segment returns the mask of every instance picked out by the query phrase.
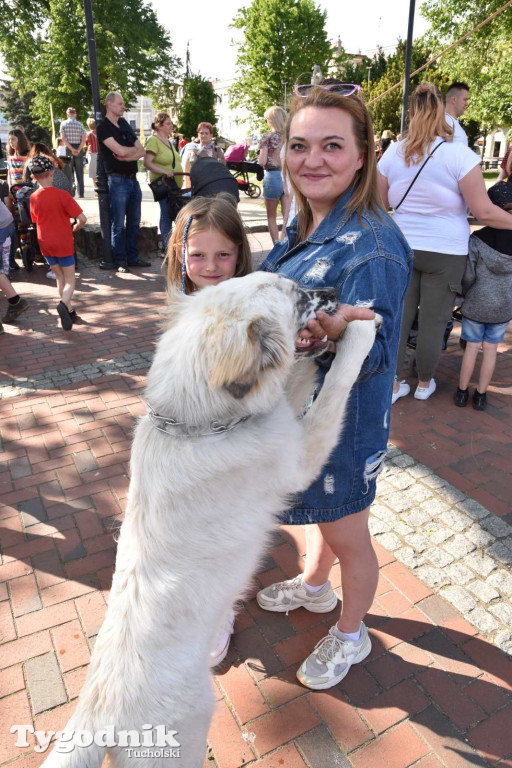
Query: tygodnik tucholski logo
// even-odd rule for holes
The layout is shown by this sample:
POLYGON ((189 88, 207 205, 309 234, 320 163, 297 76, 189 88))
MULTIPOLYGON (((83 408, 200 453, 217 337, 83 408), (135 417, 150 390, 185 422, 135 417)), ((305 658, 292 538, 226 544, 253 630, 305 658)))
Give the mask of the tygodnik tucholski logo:
POLYGON ((106 748, 118 747, 126 749, 127 756, 137 758, 181 758, 180 742, 176 739, 177 731, 167 730, 167 726, 146 724, 142 725, 140 730, 116 730, 115 726, 111 724, 95 732, 71 729, 57 732, 53 731, 36 731, 32 725, 12 725, 9 733, 17 733, 16 747, 25 748, 31 746, 26 738, 28 734, 34 735, 36 742, 35 751, 41 753, 46 751, 53 737, 55 736, 55 751, 61 753, 70 753, 76 748, 87 748, 94 744, 106 748))

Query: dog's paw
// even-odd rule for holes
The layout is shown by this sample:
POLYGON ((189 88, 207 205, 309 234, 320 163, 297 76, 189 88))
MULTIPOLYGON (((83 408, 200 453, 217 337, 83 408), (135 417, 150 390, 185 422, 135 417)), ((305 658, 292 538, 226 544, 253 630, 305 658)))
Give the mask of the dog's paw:
POLYGON ((375 313, 375 315, 374 319, 376 332, 378 332, 381 328, 383 323, 383 319, 381 315, 377 313, 375 313))

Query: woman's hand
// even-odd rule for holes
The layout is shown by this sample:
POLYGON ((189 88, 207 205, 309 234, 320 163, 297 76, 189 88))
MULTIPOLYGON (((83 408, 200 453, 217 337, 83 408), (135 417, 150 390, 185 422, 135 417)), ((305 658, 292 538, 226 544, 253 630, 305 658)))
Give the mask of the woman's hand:
POLYGON ((341 336, 350 322, 354 320, 370 320, 374 318, 375 314, 373 310, 363 307, 357 307, 347 304, 340 304, 335 315, 329 315, 322 311, 318 311, 316 318, 308 321, 308 329, 301 331, 300 338, 310 338, 312 337, 323 338, 327 336, 328 340, 337 341, 341 336))
POLYGON ((174 178, 174 173, 171 171, 164 171, 164 175, 168 178, 174 178))

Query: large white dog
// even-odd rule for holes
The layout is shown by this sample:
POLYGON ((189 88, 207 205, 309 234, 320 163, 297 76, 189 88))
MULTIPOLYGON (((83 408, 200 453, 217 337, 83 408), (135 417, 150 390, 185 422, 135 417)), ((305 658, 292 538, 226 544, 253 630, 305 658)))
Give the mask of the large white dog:
POLYGON ((61 753, 67 742, 60 740, 43 765, 47 768, 99 768, 108 750, 111 767, 124 768, 136 762, 148 768, 176 763, 169 751, 178 743, 182 768, 201 768, 213 706, 208 658, 218 629, 253 574, 276 516, 286 505, 288 495, 306 489, 318 475, 338 440, 348 395, 373 344, 379 320, 351 322, 338 345, 336 356, 318 397, 302 419, 302 406, 314 385, 314 362, 304 359, 320 351, 322 343, 297 341, 297 335, 319 308, 332 313, 337 303, 333 290, 304 290, 285 278, 265 273, 257 273, 203 290, 193 296, 171 295, 166 325, 149 372, 146 394, 149 410, 136 427, 131 464, 132 474, 126 516, 120 534, 116 566, 107 614, 96 642, 89 671, 76 711, 65 730, 95 732, 114 725, 116 735, 125 730, 140 732, 142 746, 129 752, 121 734, 121 745, 109 749, 94 744, 61 753), (172 731, 167 741, 158 742, 157 725, 172 731))

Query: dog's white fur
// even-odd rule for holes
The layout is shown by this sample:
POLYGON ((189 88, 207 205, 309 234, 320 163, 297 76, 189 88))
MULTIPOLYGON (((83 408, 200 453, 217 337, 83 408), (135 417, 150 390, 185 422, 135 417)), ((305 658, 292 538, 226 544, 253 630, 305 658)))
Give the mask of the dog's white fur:
MULTIPOLYGON (((294 366, 296 333, 321 305, 315 298, 297 314, 298 288, 289 280, 262 272, 205 289, 192 297, 171 295, 166 331, 162 334, 148 378, 146 398, 155 411, 190 425, 205 425, 251 416, 233 430, 217 436, 175 437, 157 430, 146 415, 138 423, 132 448, 132 474, 126 516, 120 534, 116 566, 107 615, 96 641, 88 675, 75 713, 66 728, 93 732, 113 723, 116 728, 141 731, 142 724, 164 725, 177 732, 183 768, 200 768, 203 762, 207 735, 213 709, 208 657, 219 626, 255 571, 276 514, 285 508, 287 495, 306 489, 318 475, 338 440, 348 394, 375 339, 376 321, 350 322, 318 398, 302 420, 295 416, 314 384, 314 363, 301 360, 294 366)), ((43 765, 47 768, 98 768, 106 750, 95 745, 63 754, 53 751, 43 765)), ((134 763, 121 747, 109 751, 112 768, 124 768, 134 763)), ((138 762, 148 768, 169 764, 173 758, 140 758, 138 762)))

